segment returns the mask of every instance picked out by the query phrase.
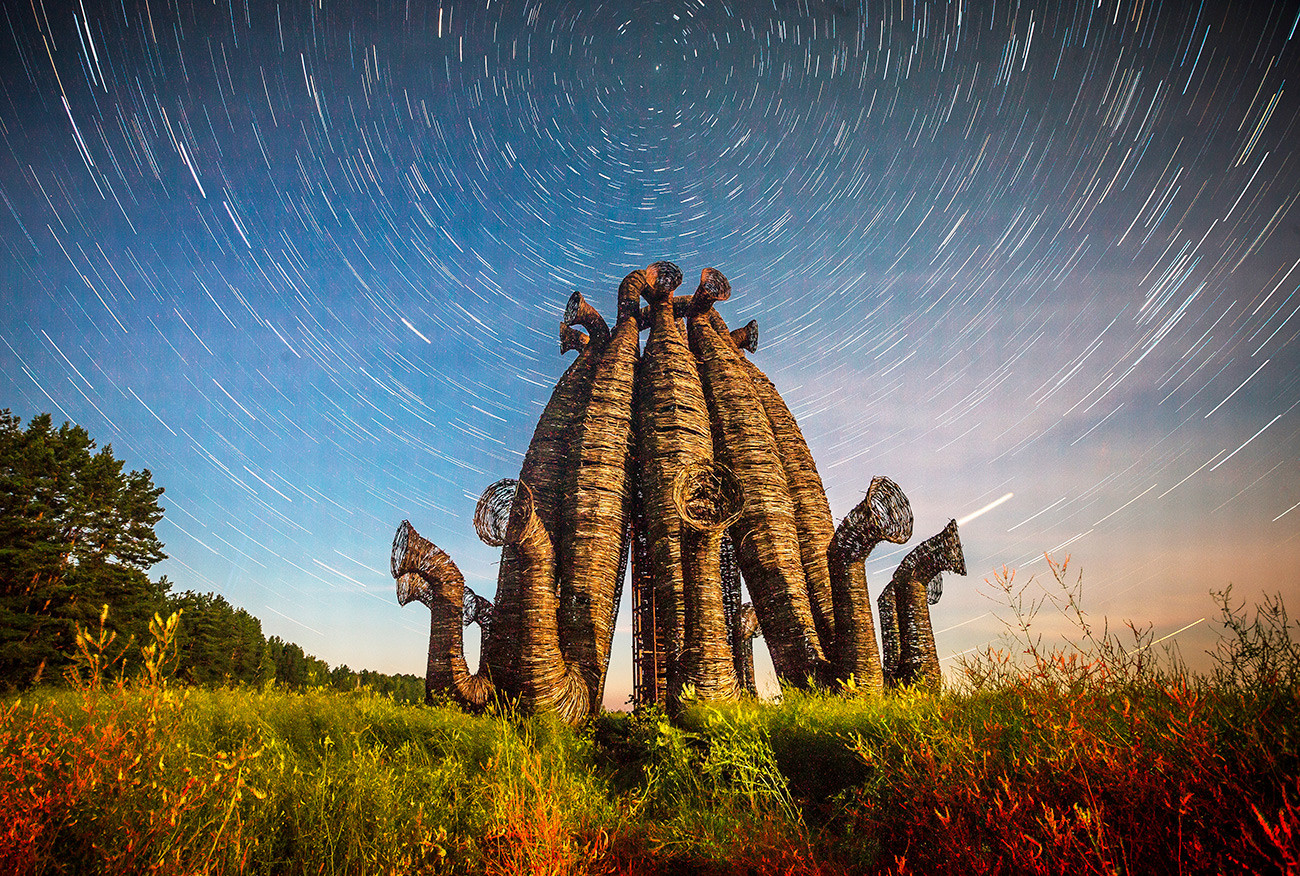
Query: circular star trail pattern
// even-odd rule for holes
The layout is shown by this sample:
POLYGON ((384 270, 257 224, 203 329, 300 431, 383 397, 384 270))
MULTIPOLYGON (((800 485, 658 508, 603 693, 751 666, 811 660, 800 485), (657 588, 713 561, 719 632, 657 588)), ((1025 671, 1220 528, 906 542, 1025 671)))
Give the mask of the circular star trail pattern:
MULTIPOLYGON (((942 653, 955 654, 996 637, 1000 614, 982 581, 1005 564, 1045 578, 1044 551, 1083 569, 1091 612, 1149 622, 1158 638, 1214 613, 1209 591, 1234 583, 1244 599, 1292 587, 1300 554, 1300 319, 1300 130, 1297 3, 894 2, 883 4, 656 2, 58 2, 6 5, 0 33, 0 242, 4 252, 3 403, 25 418, 43 410, 79 423, 164 488, 165 572, 178 589, 217 590, 332 664, 420 672, 422 623, 397 609, 383 562, 394 525, 406 516, 456 558, 476 592, 493 592, 496 558, 473 540, 470 515, 483 485, 516 474, 534 422, 563 367, 556 330, 567 294, 578 288, 611 320, 619 278, 657 259, 726 272, 735 292, 722 311, 734 327, 757 318, 763 343, 756 356, 801 420, 838 519, 882 473, 909 494, 923 536, 960 517, 971 576, 950 582, 934 617, 942 653)), ((869 586, 880 588, 907 546, 868 560, 869 586)), ((1212 623, 1200 623, 1177 638, 1190 658, 1210 641, 1212 623)), ((611 703, 626 696, 626 655, 612 668, 611 703)))

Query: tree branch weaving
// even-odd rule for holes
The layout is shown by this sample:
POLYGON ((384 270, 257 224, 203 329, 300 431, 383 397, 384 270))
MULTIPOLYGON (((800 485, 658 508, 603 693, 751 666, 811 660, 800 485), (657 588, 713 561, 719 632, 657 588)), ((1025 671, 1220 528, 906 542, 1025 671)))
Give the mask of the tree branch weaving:
POLYGON ((942 591, 942 571, 966 573, 955 521, 907 555, 878 599, 883 648, 878 648, 864 560, 881 540, 903 545, 912 536, 912 511, 904 493, 890 478, 873 477, 863 500, 835 527, 822 482, 797 422, 775 387, 745 354, 757 351, 757 323, 731 331, 713 305, 730 299, 731 285, 717 269, 705 268, 693 295, 677 296, 682 272, 671 262, 658 262, 622 280, 613 330, 578 291, 570 297, 560 329, 560 352, 578 351, 539 418, 518 478, 499 481, 485 491, 474 513, 474 527, 484 543, 502 549, 495 600, 474 594, 451 558, 403 521, 393 541, 391 567, 400 604, 421 601, 431 613, 426 695, 478 710, 495 700, 578 723, 601 704, 625 570, 631 557, 634 693, 637 704, 660 703, 675 711, 688 696, 710 702, 755 693, 752 639, 762 634, 781 683, 870 693, 901 684, 939 685, 941 677, 928 610, 942 591), (463 628, 477 621, 482 629, 482 666, 471 675, 463 653, 463 628), (741 580, 752 601, 742 603, 741 580))

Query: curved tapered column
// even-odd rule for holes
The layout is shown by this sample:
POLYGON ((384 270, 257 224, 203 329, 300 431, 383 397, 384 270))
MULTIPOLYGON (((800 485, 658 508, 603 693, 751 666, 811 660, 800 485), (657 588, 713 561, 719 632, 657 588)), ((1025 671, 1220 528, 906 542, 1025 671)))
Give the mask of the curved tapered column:
POLYGON ((677 707, 684 685, 692 686, 698 699, 706 702, 731 700, 739 697, 742 689, 737 682, 723 599, 720 570, 720 548, 724 530, 740 516, 745 499, 741 484, 725 466, 712 462, 697 462, 684 467, 674 481, 673 502, 682 524, 681 535, 685 604, 684 621, 686 645, 681 658, 681 671, 677 678, 679 687, 669 689, 669 709, 677 707))
MULTIPOLYGON (((565 491, 572 480, 572 454, 576 427, 584 414, 590 397, 592 374, 609 337, 605 323, 594 310, 571 298, 561 328, 561 351, 578 349, 578 356, 560 378, 539 419, 522 465, 519 479, 529 483, 535 511, 548 535, 553 537, 559 533, 559 508, 565 491), (586 339, 574 327, 579 324, 587 330, 586 339)), ((505 690, 517 690, 520 686, 514 675, 520 658, 521 628, 520 602, 521 594, 520 574, 514 550, 503 550, 499 567, 493 629, 484 639, 483 652, 487 669, 495 682, 505 690)))
POLYGON ((797 422, 774 385, 740 350, 757 350, 758 326, 753 320, 742 328, 728 331, 724 320, 714 309, 707 315, 719 337, 733 349, 740 366, 750 378, 755 393, 767 416, 785 473, 794 510, 802 563, 814 622, 824 649, 829 651, 836 638, 833 604, 826 550, 833 535, 834 525, 824 488, 811 453, 797 422))
POLYGON ((740 608, 733 623, 733 652, 736 666, 737 680, 741 687, 752 695, 757 696, 753 651, 753 638, 763 634, 752 603, 744 603, 740 608))
POLYGON ((681 283, 680 269, 668 262, 658 262, 645 270, 647 284, 641 292, 650 304, 650 331, 642 357, 635 395, 637 451, 648 554, 647 573, 653 581, 654 652, 657 658, 653 688, 656 700, 661 702, 669 689, 681 685, 676 682, 684 642, 684 587, 681 562, 680 519, 672 503, 673 479, 690 462, 712 460, 713 450, 708 415, 694 360, 674 316, 672 293, 681 283))
POLYGON ((734 544, 731 540, 730 534, 724 531, 719 552, 720 580, 722 594, 724 618, 727 625, 729 647, 731 647, 737 679, 741 682, 742 666, 739 657, 737 632, 737 619, 741 609, 741 574, 734 544))
POLYGON ((960 575, 967 573, 956 521, 953 520, 939 533, 923 542, 907 555, 896 570, 891 581, 899 634, 899 657, 893 683, 900 685, 918 684, 936 690, 941 686, 941 674, 930 617, 927 587, 934 577, 948 570, 960 575))
POLYGON ((875 637, 873 618, 865 574, 865 559, 880 541, 904 543, 911 537, 913 520, 909 502, 897 485, 887 477, 875 477, 866 496, 843 520, 833 536, 827 552, 837 636, 834 654, 837 676, 841 681, 852 677, 863 690, 883 690, 884 675, 875 637))
MULTIPOLYGON (((897 683, 898 668, 900 659, 901 638, 896 608, 895 589, 891 581, 880 593, 877 603, 882 634, 882 660, 885 684, 891 687, 897 683)), ((925 584, 927 606, 937 603, 942 594, 942 574, 938 573, 925 584)))
POLYGON ((492 697, 495 688, 485 673, 469 673, 463 650, 463 612, 467 591, 461 571, 447 554, 417 533, 408 521, 404 520, 397 529, 392 547, 390 571, 395 580, 398 603, 404 606, 415 600, 425 604, 430 609, 430 637, 426 673, 426 702, 431 702, 438 694, 446 694, 459 704, 470 709, 481 709, 492 697))
POLYGON ((555 545, 561 530, 561 507, 568 501, 567 494, 572 488, 572 473, 576 460, 573 448, 590 401, 593 377, 609 342, 610 332, 605 321, 580 292, 574 291, 568 300, 560 328, 562 353, 577 349, 579 355, 561 377, 539 419, 521 468, 519 479, 529 484, 535 511, 555 545), (575 326, 585 328, 586 334, 576 331, 575 326))
POLYGON ((634 494, 630 542, 631 571, 633 666, 633 700, 637 708, 662 702, 666 691, 659 685, 665 676, 656 628, 654 593, 654 579, 650 571, 651 567, 648 535, 644 513, 644 503, 639 472, 634 478, 633 489, 634 494))
POLYGON ((899 625, 896 610, 895 589, 891 580, 882 590, 877 600, 878 616, 881 629, 881 659, 884 682, 887 687, 895 687, 898 669, 900 641, 899 625))
POLYGON ((706 268, 693 301, 689 322, 690 341, 699 366, 715 437, 715 454, 729 467, 744 486, 747 501, 740 517, 730 530, 745 579, 763 628, 776 672, 782 680, 800 686, 827 679, 829 668, 813 618, 801 557, 799 537, 789 485, 769 419, 733 346, 719 336, 708 316, 713 301, 722 300, 729 294, 729 284, 719 272, 706 268))
POLYGON ((586 678, 592 703, 601 702, 626 554, 631 503, 633 387, 639 348, 637 320, 641 292, 647 284, 643 270, 630 273, 619 287, 618 319, 613 333, 596 360, 587 409, 576 429, 572 490, 562 509, 564 536, 561 541, 560 574, 562 585, 561 632, 566 661, 578 665, 586 678))
POLYGON ((553 712, 568 723, 577 723, 588 714, 590 703, 588 688, 579 669, 565 663, 561 648, 558 621, 559 598, 557 594, 553 546, 533 502, 530 489, 525 482, 506 479, 491 485, 484 493, 475 512, 475 525, 481 539, 489 545, 504 546, 503 554, 511 554, 520 572, 520 624, 519 659, 515 674, 518 687, 515 691, 520 707, 529 712, 553 712))
MULTIPOLYGON (((733 344, 740 350, 744 350, 751 353, 757 351, 759 336, 759 331, 757 321, 752 319, 745 326, 730 331, 729 335, 733 344)), ((715 329, 719 328, 715 322, 715 329)))

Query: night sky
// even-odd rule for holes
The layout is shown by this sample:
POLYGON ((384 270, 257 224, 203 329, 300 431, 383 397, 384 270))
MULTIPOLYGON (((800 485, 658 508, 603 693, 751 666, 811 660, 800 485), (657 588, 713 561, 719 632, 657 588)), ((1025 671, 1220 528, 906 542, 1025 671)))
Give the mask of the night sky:
MULTIPOLYGON (((1251 602, 1272 591, 1295 595, 1300 549, 1300 46, 1297 3, 1043 2, 510 2, 270 0, 39 0, 5 3, 0 30, 0 407, 75 421, 166 490, 159 533, 171 558, 154 568, 180 589, 215 590, 262 619, 264 628, 337 665, 422 674, 428 621, 420 605, 398 608, 387 566, 392 533, 403 517, 455 558, 475 591, 493 596, 497 552, 477 542, 470 518, 487 484, 517 474, 537 417, 564 367, 556 332, 567 296, 577 288, 613 322, 617 282, 632 269, 669 258, 693 281, 709 265, 729 277, 734 293, 719 309, 734 327, 756 318, 762 337, 753 361, 773 379, 808 436, 838 522, 878 473, 897 480, 913 503, 916 541, 1006 498, 961 526, 970 576, 949 578, 933 616, 942 657, 995 640, 1005 618, 985 582, 1004 564, 1051 583, 1043 553, 1073 558, 1093 620, 1131 618, 1172 642, 1196 665, 1215 638, 1213 589, 1251 602)), ((606 702, 621 703, 631 686, 626 598, 606 702)), ((882 546, 866 563, 873 598, 910 546, 882 546)))

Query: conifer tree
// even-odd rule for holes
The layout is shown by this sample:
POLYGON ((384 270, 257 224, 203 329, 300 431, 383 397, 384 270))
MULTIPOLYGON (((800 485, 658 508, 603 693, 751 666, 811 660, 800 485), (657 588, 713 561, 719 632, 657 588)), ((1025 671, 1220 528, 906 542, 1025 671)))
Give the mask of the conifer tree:
POLYGON ((202 685, 214 685, 240 683, 255 684, 270 680, 274 667, 265 660, 266 643, 259 620, 244 609, 234 607, 220 594, 186 591, 168 598, 168 611, 181 611, 177 674, 185 682, 202 685))
POLYGON ((164 514, 157 500, 164 490, 154 486, 149 470, 123 473, 123 462, 114 457, 111 444, 99 450, 84 428, 66 423, 56 430, 48 413, 34 417, 24 430, 19 418, 6 409, 0 412, 0 689, 24 686, 44 678, 57 679, 73 651, 75 624, 93 625, 103 604, 112 606, 109 621, 123 641, 144 636, 149 618, 165 605, 167 581, 150 581, 145 570, 165 557, 153 527, 164 514))

